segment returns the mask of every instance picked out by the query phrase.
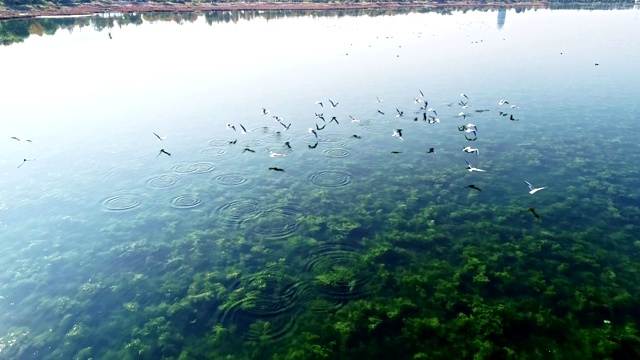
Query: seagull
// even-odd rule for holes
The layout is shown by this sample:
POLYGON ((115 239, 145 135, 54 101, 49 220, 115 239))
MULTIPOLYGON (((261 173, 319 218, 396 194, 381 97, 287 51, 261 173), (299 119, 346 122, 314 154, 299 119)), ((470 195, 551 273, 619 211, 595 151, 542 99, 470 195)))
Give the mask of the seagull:
POLYGON ((242 132, 241 130, 242 134, 246 134, 247 132, 245 128, 242 124, 239 124, 242 130, 242 132))
POLYGON ((172 155, 163 149, 161 149, 158 154, 157 157, 162 154, 166 154, 166 155, 170 156, 172 155))
POLYGON ((229 123, 227 123, 226 126, 227 129, 233 129, 235 132, 236 130, 235 126, 234 126, 229 123))
POLYGON ((467 169, 471 172, 476 171, 481 172, 485 172, 487 171, 477 168, 473 167, 466 159, 465 161, 467 164, 467 169))
POLYGON ((279 153, 275 151, 268 148, 267 148, 270 157, 281 157, 287 155, 283 153, 279 153))
POLYGON ((326 122, 323 116, 323 113, 317 114, 319 113, 315 113, 315 116, 320 119, 324 122, 326 122))
POLYGON ((112 39, 112 35, 111 32, 108 32, 108 35, 110 39, 112 39))
POLYGON ((437 112, 432 108, 430 108, 426 111, 431 112, 433 112, 437 117, 437 112))
POLYGON ((237 139, 236 139, 232 141, 229 141, 229 144, 232 145, 237 143, 237 139))
POLYGON ((275 167, 270 167, 269 170, 277 171, 282 172, 284 172, 284 169, 275 167))
POLYGON ((28 161, 33 161, 36 159, 25 159, 27 158, 23 159, 23 162, 16 168, 19 168, 23 165, 28 161))
POLYGON ((376 96, 376 99, 379 104, 381 102, 385 100, 379 98, 379 97, 376 96))
POLYGON ((243 153, 249 151, 247 152, 255 153, 255 150, 253 150, 247 147, 246 146, 243 150, 243 153))
POLYGON ((312 147, 312 145, 308 145, 308 148, 311 149, 315 149, 317 147, 318 143, 317 141, 312 147))
POLYGON ((382 115, 385 115, 384 112, 383 112, 379 110, 377 110, 378 113, 382 115))
POLYGON ((506 100, 500 100, 498 104, 501 105, 508 104, 510 103, 506 100))
POLYGON ((330 121, 329 123, 332 123, 330 122, 335 121, 337 125, 338 123, 339 125, 339 123, 336 117, 334 116, 333 116, 330 121))
POLYGON ((309 133, 315 134, 314 135, 317 140, 318 136, 316 130, 312 128, 309 128, 308 132, 309 130, 309 133))
POLYGON ((466 94, 462 93, 459 95, 467 99, 468 100, 469 100, 468 96, 466 94))
POLYGON ((467 153, 476 153, 476 155, 479 155, 479 150, 476 148, 471 148, 470 146, 466 146, 468 147, 463 148, 463 151, 467 153))
POLYGON ((265 115, 269 113, 269 109, 268 111, 267 109, 263 107, 262 110, 262 114, 265 115))
POLYGON ((354 123, 358 123, 362 121, 359 120, 354 118, 350 115, 348 116, 351 118, 351 122, 354 123))
POLYGON ((403 111, 401 111, 398 109, 396 109, 397 113, 398 113, 397 117, 399 117, 403 116, 403 111))
POLYGON ((362 137, 356 134, 352 135, 352 138, 361 139, 362 137))
POLYGON ((402 129, 395 129, 392 135, 392 136, 397 137, 398 137, 402 140, 404 140, 402 136, 402 129))
POLYGON ((541 190, 546 189, 546 187, 534 188, 533 185, 525 180, 524 182, 527 184, 530 190, 529 193, 532 194, 533 194, 541 190))
POLYGON ((322 107, 323 107, 323 103, 320 101, 316 101, 315 104, 320 105, 322 107))
POLYGON ((292 148, 289 141, 287 141, 283 144, 286 144, 284 145, 288 147, 287 148, 291 149, 292 148))
POLYGON ((466 133, 465 136, 465 137, 467 141, 476 141, 477 139, 477 135, 475 138, 471 138, 467 137, 466 133))
POLYGON ((286 125, 282 122, 279 123, 285 128, 285 131, 289 130, 289 129, 291 125, 291 123, 290 123, 287 125, 286 125))
POLYGON ((14 139, 20 142, 32 142, 32 140, 28 139, 21 139, 17 137, 14 136, 10 138, 13 139, 14 139))
POLYGON ((470 123, 465 126, 465 130, 470 128, 474 128, 474 129, 477 133, 478 129, 477 126, 471 123, 470 123))
POLYGON ((435 148, 430 148, 427 153, 435 153, 435 148))
POLYGON ((316 124, 315 124, 317 132, 318 131, 323 130, 326 126, 326 124, 321 127, 320 127, 316 124))
POLYGON ((331 102, 331 107, 333 108, 338 107, 336 106, 340 103, 339 102, 335 102, 335 103, 331 100, 329 99, 330 104, 331 102))
POLYGON ((397 151, 391 151, 392 154, 400 154, 403 152, 397 151))
POLYGON ((535 219, 541 220, 540 216, 537 214, 534 208, 529 208, 528 211, 529 211, 537 218, 535 219))
POLYGON ((162 141, 167 138, 165 137, 167 136, 159 136, 157 133, 153 132, 153 134, 157 137, 158 141, 162 141))
POLYGON ((466 186, 467 188, 476 189, 474 190, 482 191, 481 189, 477 187, 473 184, 466 186))
POLYGON ((512 114, 511 113, 509 120, 514 121, 519 121, 519 120, 514 118, 512 114))
MULTIPOLYGON (((463 131, 466 133, 473 133, 473 134, 476 138, 477 136, 476 130, 467 128, 467 129, 463 131)), ((466 137, 466 134, 465 135, 466 137)))
POLYGON ((420 97, 424 97, 424 95, 422 91, 420 90, 419 89, 420 95, 420 97))

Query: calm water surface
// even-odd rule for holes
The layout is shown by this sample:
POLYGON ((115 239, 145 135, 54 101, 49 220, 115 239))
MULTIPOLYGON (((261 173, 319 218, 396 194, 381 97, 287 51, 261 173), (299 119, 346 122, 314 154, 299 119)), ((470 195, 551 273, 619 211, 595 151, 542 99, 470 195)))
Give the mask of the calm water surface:
POLYGON ((520 354, 526 358, 637 356, 638 328, 640 194, 638 103, 640 23, 637 8, 618 10, 506 10, 387 14, 310 14, 138 15, 133 18, 83 18, 38 37, 38 22, 2 23, 3 29, 22 26, 33 34, 24 40, 0 48, 0 65, 3 70, 0 96, 0 359, 179 358, 374 358, 382 353, 407 358, 506 358, 520 354), (470 122, 477 126, 476 136, 459 130, 470 122), (531 195, 525 181, 546 189, 531 195), (487 172, 467 172, 465 160, 487 172), (425 115, 439 119, 434 125, 422 120, 425 115), (463 152, 465 146, 479 149, 479 154, 463 152), (402 128, 402 139, 391 135, 402 128))

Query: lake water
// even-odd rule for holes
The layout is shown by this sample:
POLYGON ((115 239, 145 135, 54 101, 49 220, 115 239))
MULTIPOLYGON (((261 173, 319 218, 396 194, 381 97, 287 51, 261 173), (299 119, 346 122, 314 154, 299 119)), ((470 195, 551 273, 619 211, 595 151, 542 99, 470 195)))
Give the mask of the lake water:
POLYGON ((640 357, 640 237, 640 162, 638 85, 640 81, 640 9, 628 6, 610 10, 488 9, 441 9, 425 12, 260 12, 132 15, 8 21, 1 23, 0 155, 0 359, 240 359, 613 358, 640 357), (530 194, 526 182, 546 189, 530 194), (467 162, 485 172, 467 170, 467 162))

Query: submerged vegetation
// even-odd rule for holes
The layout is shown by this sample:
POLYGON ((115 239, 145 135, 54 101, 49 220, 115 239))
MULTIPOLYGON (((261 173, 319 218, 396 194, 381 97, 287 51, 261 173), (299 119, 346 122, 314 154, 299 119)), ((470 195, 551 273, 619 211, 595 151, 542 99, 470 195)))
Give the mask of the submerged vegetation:
MULTIPOLYGON (((5 227, 1 236, 4 253, 0 275, 0 307, 7 322, 0 322, 0 359, 452 359, 640 359, 640 239, 640 194, 636 192, 640 171, 630 159, 638 148, 630 136, 609 137, 612 132, 630 134, 634 129, 629 109, 603 130, 599 119, 591 122, 571 113, 565 125, 577 134, 566 141, 561 117, 553 110, 553 122, 545 129, 546 114, 532 114, 517 123, 494 121, 492 112, 473 114, 494 127, 496 136, 481 139, 494 155, 482 159, 491 166, 480 191, 470 190, 465 166, 438 166, 451 160, 440 150, 427 154, 420 143, 420 156, 410 157, 410 147, 391 156, 383 139, 397 141, 384 126, 384 134, 365 133, 365 125, 327 136, 316 151, 301 145, 308 157, 296 158, 299 142, 295 143, 286 172, 268 172, 262 159, 252 163, 245 158, 269 155, 248 153, 210 163, 179 164, 163 169, 172 173, 149 178, 141 194, 120 193, 103 198, 102 211, 83 211, 77 216, 26 217, 15 221, 22 227, 5 227), (524 165, 544 177, 550 188, 532 198, 520 179, 513 180, 510 168, 524 165), (161 206, 150 198, 188 176, 197 177, 161 206), (526 127, 521 133, 500 133, 502 124, 526 127), (220 169, 238 164, 243 173, 225 173, 220 169), (329 141, 345 151, 322 152, 329 141), (352 140, 352 129, 362 130, 362 136, 352 140), (521 189, 513 190, 510 184, 517 181, 521 189)), ((119 25, 164 20, 194 22, 194 14, 142 14, 110 18, 37 19, 1 22, 0 33, 9 43, 31 33, 52 34, 59 28, 93 27, 100 30, 119 25)), ((233 21, 246 16, 283 16, 287 13, 204 13, 207 22, 233 21)), ((456 127, 445 123, 429 128, 439 146, 438 129, 456 127)), ((208 145, 230 147, 230 139, 212 139, 208 145)), ((404 135, 424 135, 419 129, 404 135)), ((89 209, 101 208, 99 203, 90 203, 89 209)))

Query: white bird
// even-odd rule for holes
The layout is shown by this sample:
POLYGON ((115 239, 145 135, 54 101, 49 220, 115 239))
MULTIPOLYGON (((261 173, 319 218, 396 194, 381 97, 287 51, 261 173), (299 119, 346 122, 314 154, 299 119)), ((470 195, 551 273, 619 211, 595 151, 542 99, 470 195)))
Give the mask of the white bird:
POLYGON ((385 100, 378 98, 380 97, 376 97, 377 102, 379 103, 383 101, 385 100))
POLYGON ((348 116, 351 118, 351 122, 354 123, 358 123, 362 121, 359 120, 354 118, 350 115, 348 116))
POLYGON ((315 134, 314 135, 317 140, 318 136, 316 130, 312 128, 309 128, 308 132, 309 130, 309 133, 315 134))
POLYGON ((234 126, 229 123, 227 123, 226 126, 227 129, 233 129, 235 132, 236 130, 235 126, 234 126))
POLYGON ((286 156, 286 154, 277 152, 268 148, 269 156, 272 157, 281 157, 286 156))
POLYGON ((392 135, 392 136, 397 137, 398 137, 402 140, 404 140, 402 136, 402 129, 395 129, 392 135))
POLYGON ((316 101, 315 104, 320 105, 322 107, 323 107, 323 103, 320 101, 316 101))
POLYGON ((536 193, 536 192, 541 190, 546 189, 546 187, 534 188, 533 185, 525 180, 524 182, 527 184, 530 190, 529 193, 532 194, 536 193))
POLYGON ((269 113, 269 110, 265 109, 267 108, 262 108, 262 114, 265 115, 269 113))
POLYGON ((509 104, 510 103, 506 100, 500 100, 499 103, 499 105, 509 104))
POLYGON ((338 102, 333 102, 333 101, 329 99, 330 104, 331 102, 331 107, 334 108, 340 103, 338 102))
POLYGON ((286 126, 283 122, 279 122, 285 129, 285 131, 289 130, 289 129, 291 125, 291 123, 290 123, 287 125, 286 126))
POLYGON ((159 136, 157 133, 153 132, 153 134, 157 137, 158 141, 162 141, 167 138, 165 137, 167 136, 159 136))
POLYGON ((478 131, 478 130, 477 126, 471 123, 467 124, 466 127, 467 129, 472 128, 474 129, 472 130, 478 131))
POLYGON ((461 92, 460 96, 464 97, 469 100, 468 96, 466 94, 462 93, 461 92))
POLYGON ((487 171, 477 168, 473 167, 466 159, 465 161, 467 164, 467 169, 471 172, 476 171, 481 172, 485 172, 487 171))
POLYGON ((436 111, 432 108, 430 108, 426 111, 431 112, 432 112, 437 116, 438 116, 436 111))
POLYGON ((32 140, 28 139, 21 139, 17 137, 14 136, 10 138, 13 139, 14 139, 20 142, 32 142, 32 140))
POLYGON ((476 148, 471 148, 470 146, 466 146, 468 147, 463 148, 463 151, 469 153, 476 153, 476 155, 479 155, 479 150, 476 148))
POLYGON ((242 132, 241 130, 242 134, 246 134, 247 132, 247 131, 243 125, 241 124, 239 124, 242 130, 242 132))
POLYGON ((475 129, 470 129, 468 128, 464 131, 467 133, 473 133, 474 137, 477 137, 477 134, 475 129))

